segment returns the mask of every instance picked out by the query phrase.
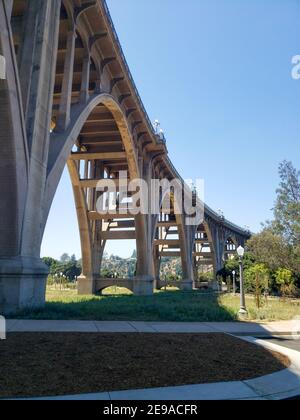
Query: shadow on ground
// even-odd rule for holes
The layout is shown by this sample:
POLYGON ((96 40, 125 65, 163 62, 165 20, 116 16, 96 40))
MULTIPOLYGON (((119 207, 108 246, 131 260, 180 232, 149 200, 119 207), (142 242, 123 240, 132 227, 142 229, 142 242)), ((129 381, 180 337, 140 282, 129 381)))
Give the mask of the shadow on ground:
POLYGON ((238 320, 236 312, 222 306, 218 294, 207 292, 189 292, 174 291, 170 292, 160 292, 148 297, 139 297, 131 295, 112 295, 87 297, 77 296, 74 292, 71 296, 70 293, 58 292, 47 303, 44 309, 24 311, 14 315, 10 318, 27 319, 62 320, 78 320, 113 321, 145 321, 186 322, 205 322, 216 321, 221 322, 238 320))

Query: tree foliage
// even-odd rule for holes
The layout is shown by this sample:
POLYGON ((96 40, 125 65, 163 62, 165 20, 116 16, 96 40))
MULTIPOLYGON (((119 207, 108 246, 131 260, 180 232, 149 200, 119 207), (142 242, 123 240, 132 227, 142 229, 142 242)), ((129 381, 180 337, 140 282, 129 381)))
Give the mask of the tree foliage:
MULTIPOLYGON (((56 277, 60 278, 63 277, 67 279, 68 281, 72 281, 80 275, 82 270, 80 261, 77 261, 75 256, 72 256, 72 258, 62 258, 64 259, 59 261, 49 257, 42 258, 44 262, 49 268, 49 273, 52 278, 56 277)), ((67 256, 69 254, 63 254, 67 256)))
POLYGON ((269 288, 270 272, 266 265, 262 264, 255 264, 247 269, 245 272, 245 286, 247 291, 254 293, 256 301, 257 307, 260 308, 261 304, 261 297, 264 292, 268 292, 269 288))
POLYGON ((288 292, 292 292, 296 284, 300 285, 300 181, 300 172, 294 168, 291 162, 283 161, 279 167, 280 184, 277 190, 277 196, 274 208, 274 220, 267 223, 259 234, 253 235, 247 244, 247 249, 251 253, 258 264, 263 264, 270 270, 271 278, 271 285, 274 290, 279 292, 283 295, 288 292))
POLYGON ((253 236, 247 243, 247 247, 249 251, 253 256, 255 261, 266 265, 272 270, 276 270, 282 267, 289 267, 291 260, 290 249, 289 245, 285 242, 284 238, 278 234, 273 232, 271 228, 265 228, 262 232, 258 234, 253 236))
POLYGON ((274 213, 275 220, 274 220, 273 225, 274 231, 279 233, 286 241, 289 244, 293 246, 298 246, 300 242, 300 172, 294 168, 291 162, 284 161, 280 164, 279 169, 280 180, 281 180, 279 188, 277 190, 277 199, 275 204, 274 213))
POLYGON ((295 291, 295 280, 294 280, 292 271, 291 271, 287 269, 281 268, 276 271, 275 277, 276 283, 280 289, 281 293, 284 297, 290 295, 292 295, 295 291))

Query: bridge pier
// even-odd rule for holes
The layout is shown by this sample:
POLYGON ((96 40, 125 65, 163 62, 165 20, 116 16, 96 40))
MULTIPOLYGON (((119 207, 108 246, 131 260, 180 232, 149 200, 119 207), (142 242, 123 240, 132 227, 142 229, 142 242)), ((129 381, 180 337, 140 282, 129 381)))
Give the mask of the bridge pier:
POLYGON ((93 275, 88 276, 88 275, 81 274, 78 278, 77 281, 78 287, 77 292, 78 290, 78 295, 86 295, 86 296, 95 294, 96 290, 95 288, 96 280, 93 275))
POLYGON ((181 283, 181 290, 186 291, 190 291, 194 290, 195 283, 194 282, 194 276, 193 253, 193 229, 186 224, 185 216, 181 216, 180 218, 182 221, 179 227, 179 232, 180 238, 182 242, 181 251, 182 271, 183 277, 181 283))
POLYGON ((0 6, 0 54, 6 58, 6 80, 0 80, 0 142, 3 146, 0 161, 0 195, 3 201, 0 210, 0 313, 7 314, 29 307, 39 307, 45 303, 45 292, 48 269, 40 259, 40 250, 43 232, 42 225, 43 198, 45 182, 50 132, 49 132, 52 110, 52 102, 55 73, 55 59, 57 50, 60 1, 56 0, 52 2, 36 2, 26 14, 25 20, 32 20, 31 30, 25 37, 21 36, 18 57, 15 53, 13 33, 10 19, 13 5, 12 1, 1 1, 0 6))
POLYGON ((46 284, 48 273, 48 267, 39 259, 19 257, 6 259, 1 259, 0 264, 0 314, 7 314, 14 313, 27 307, 36 308, 43 306, 45 301, 46 284))

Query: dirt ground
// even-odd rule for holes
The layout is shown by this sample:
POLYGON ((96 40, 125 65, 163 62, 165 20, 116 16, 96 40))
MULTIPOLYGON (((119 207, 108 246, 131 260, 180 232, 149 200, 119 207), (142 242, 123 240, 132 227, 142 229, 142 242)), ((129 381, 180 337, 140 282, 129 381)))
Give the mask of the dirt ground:
POLYGON ((64 395, 110 391, 172 386, 225 381, 246 380, 279 371, 289 366, 289 360, 280 354, 267 351, 254 345, 223 334, 99 334, 21 333, 8 335, 7 341, 0 341, 0 398, 64 395))

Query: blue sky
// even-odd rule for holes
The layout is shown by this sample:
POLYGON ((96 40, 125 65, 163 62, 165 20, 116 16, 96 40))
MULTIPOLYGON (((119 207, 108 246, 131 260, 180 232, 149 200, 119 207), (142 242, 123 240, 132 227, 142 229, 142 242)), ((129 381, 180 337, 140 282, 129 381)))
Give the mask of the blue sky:
MULTIPOLYGON (((203 178, 205 182, 205 201, 215 209, 222 209, 227 218, 243 226, 248 224, 253 231, 259 230, 260 223, 271 217, 278 180, 277 170, 279 162, 285 159, 291 160, 300 169, 300 147, 299 143, 300 125, 299 111, 300 99, 300 80, 296 81, 291 78, 292 56, 300 54, 300 2, 295 0, 108 0, 108 4, 131 71, 143 101, 151 119, 159 119, 166 134, 170 157, 184 178, 203 178)), ((71 186, 66 172, 60 184, 50 215, 43 243, 42 254, 58 257, 64 252, 80 256, 80 244, 71 186)), ((125 257, 131 254, 134 243, 118 243, 108 245, 107 250, 125 257)))

